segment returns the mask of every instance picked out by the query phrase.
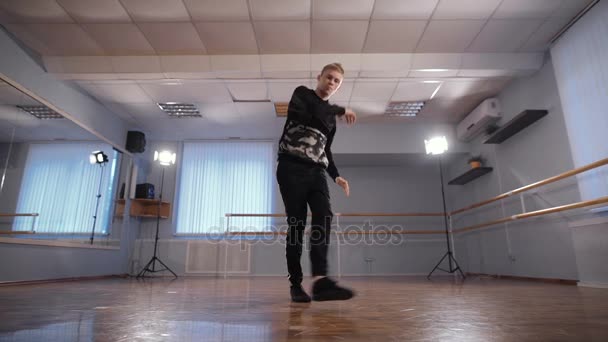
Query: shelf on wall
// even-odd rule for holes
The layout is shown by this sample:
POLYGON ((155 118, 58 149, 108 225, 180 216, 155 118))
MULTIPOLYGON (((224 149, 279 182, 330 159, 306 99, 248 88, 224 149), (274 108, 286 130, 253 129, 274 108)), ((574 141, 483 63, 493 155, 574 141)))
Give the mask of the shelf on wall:
MULTIPOLYGON (((149 218, 156 218, 158 211, 158 205, 159 201, 154 199, 131 199, 130 216, 134 217, 149 218)), ((160 218, 169 218, 171 210, 171 203, 163 201, 160 208, 160 218)), ((124 214, 125 204, 125 199, 120 199, 116 201, 116 216, 121 216, 124 214)))
POLYGON ((473 168, 461 175, 448 182, 449 185, 463 185, 475 179, 492 171, 494 169, 491 167, 476 167, 478 168, 473 168))
POLYGON ((548 110, 525 110, 506 123, 489 137, 483 144, 499 144, 511 137, 525 128, 538 120, 548 114, 548 110))

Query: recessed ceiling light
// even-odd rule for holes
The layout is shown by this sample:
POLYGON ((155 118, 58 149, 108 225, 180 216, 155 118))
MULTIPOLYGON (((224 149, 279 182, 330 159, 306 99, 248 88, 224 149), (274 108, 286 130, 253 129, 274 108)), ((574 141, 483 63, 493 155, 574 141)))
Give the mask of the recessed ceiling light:
POLYGON ((45 106, 16 106, 20 109, 34 116, 39 119, 63 119, 64 117, 60 114, 53 110, 45 106))
POLYGON ((448 69, 419 69, 415 71, 430 72, 445 72, 450 70, 448 69))
POLYGON ((202 117, 199 111, 194 104, 185 103, 169 102, 164 103, 158 103, 157 105, 166 113, 171 117, 177 118, 194 117, 202 117))
POLYGON ((387 106, 384 114, 388 116, 399 116, 412 117, 416 116, 423 107, 425 103, 422 101, 402 101, 400 102, 390 102, 387 106))

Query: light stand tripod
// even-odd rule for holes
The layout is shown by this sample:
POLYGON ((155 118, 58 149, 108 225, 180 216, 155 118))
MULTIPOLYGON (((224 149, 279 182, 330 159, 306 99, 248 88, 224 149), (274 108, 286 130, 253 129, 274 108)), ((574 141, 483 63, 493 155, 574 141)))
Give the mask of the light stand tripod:
POLYGON ((464 280, 466 278, 460 267, 457 262, 453 255, 450 242, 450 237, 448 225, 447 212, 443 180, 442 165, 442 158, 440 154, 439 159, 440 176, 442 196, 444 217, 445 230, 447 247, 447 251, 444 255, 429 274, 428 273, 427 279, 429 279, 433 272, 438 269, 449 273, 453 273, 459 271, 464 280), (439 266, 446 257, 448 259, 449 269, 447 270, 440 268, 439 266), (453 269, 453 263, 456 266, 453 269))
POLYGON ((155 239, 153 255, 151 259, 139 273, 136 278, 146 277, 146 272, 154 273, 164 271, 166 270, 172 273, 175 278, 178 278, 177 274, 173 271, 164 263, 157 257, 157 249, 159 237, 159 228, 161 215, 162 195, 164 183, 164 179, 165 167, 162 167, 161 186, 159 197, 157 210, 155 239), (156 262, 160 263, 164 268, 156 270, 156 262))
POLYGON ((93 223, 90 241, 91 246, 94 242, 94 238, 97 215, 101 196, 101 190, 103 181, 104 167, 108 160, 107 155, 101 151, 93 151, 90 157, 90 162, 93 164, 98 164, 100 167, 100 178, 98 190, 96 197, 96 203, 95 212, 93 216, 93 223))

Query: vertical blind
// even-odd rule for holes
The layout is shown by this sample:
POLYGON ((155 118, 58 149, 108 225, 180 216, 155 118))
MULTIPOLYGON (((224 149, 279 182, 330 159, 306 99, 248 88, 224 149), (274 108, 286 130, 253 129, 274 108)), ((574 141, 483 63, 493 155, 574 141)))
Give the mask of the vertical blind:
MULTIPOLYGON (((176 234, 212 234, 225 233, 227 228, 225 213, 246 213, 250 214, 271 213, 274 157, 272 142, 252 141, 207 141, 203 142, 184 142, 179 190, 176 234)), ((230 231, 264 231, 270 229, 270 219, 263 217, 230 218, 230 231)))
MULTIPOLYGON (((100 201, 95 228, 96 233, 107 233, 109 228, 110 215, 117 158, 116 153, 109 145, 97 143, 63 143, 41 144, 36 143, 29 145, 17 206, 17 213, 39 213, 34 227, 37 233, 58 233, 62 234, 85 233, 90 233, 92 230, 100 178, 103 172, 100 201), (90 165, 89 156, 95 150, 105 151, 111 159, 102 169, 99 165, 90 165)), ((16 217, 13 223, 13 230, 21 231, 32 229, 32 218, 26 217, 16 217)))
MULTIPOLYGON (((608 36, 608 1, 600 1, 564 34, 551 49, 553 63, 575 167, 579 167, 608 157, 608 36)), ((608 170, 605 166, 584 173, 578 176, 580 193, 583 200, 587 200, 608 195, 608 170)))

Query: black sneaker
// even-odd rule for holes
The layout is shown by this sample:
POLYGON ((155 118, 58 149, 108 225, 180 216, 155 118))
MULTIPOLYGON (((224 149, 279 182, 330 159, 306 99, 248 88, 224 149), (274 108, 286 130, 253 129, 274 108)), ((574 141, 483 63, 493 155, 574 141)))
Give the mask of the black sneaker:
POLYGON ((301 303, 306 303, 311 302, 311 298, 304 290, 301 285, 291 285, 290 291, 292 302, 301 303))
POLYGON ((318 301, 342 300, 346 300, 350 299, 354 296, 354 292, 351 290, 337 285, 336 281, 333 280, 327 277, 324 277, 314 282, 312 290, 313 300, 318 301))

